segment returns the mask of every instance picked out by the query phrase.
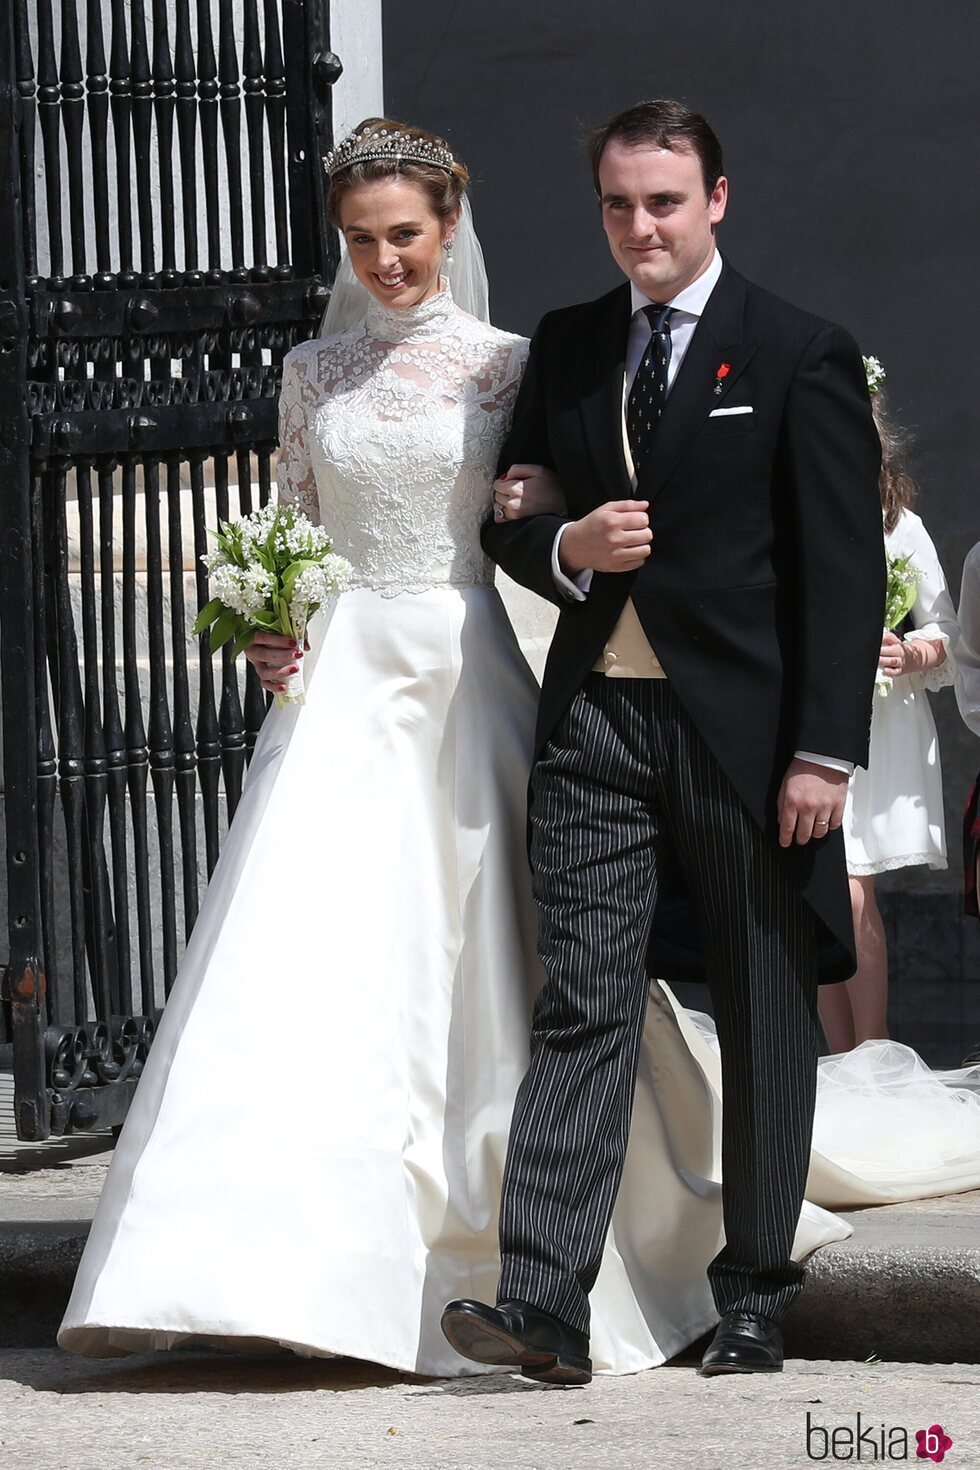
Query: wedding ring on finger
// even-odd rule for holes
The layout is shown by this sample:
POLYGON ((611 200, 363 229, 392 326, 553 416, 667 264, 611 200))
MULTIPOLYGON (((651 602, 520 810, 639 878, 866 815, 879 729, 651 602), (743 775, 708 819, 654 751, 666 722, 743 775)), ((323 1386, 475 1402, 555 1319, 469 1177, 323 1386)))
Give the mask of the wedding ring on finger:
POLYGON ((494 518, 498 521, 503 521, 505 518, 505 511, 503 505, 496 505, 494 508, 494 518))

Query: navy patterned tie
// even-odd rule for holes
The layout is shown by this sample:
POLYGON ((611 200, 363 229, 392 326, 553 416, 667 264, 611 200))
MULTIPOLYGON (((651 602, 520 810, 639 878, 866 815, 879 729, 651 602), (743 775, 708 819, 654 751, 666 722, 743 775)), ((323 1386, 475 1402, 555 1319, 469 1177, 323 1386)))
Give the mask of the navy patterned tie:
POLYGON ((627 434, 635 471, 638 477, 652 448, 657 426, 666 399, 668 372, 671 354, 670 318, 674 309, 669 306, 652 304, 642 309, 651 326, 651 336, 631 388, 627 404, 627 434))

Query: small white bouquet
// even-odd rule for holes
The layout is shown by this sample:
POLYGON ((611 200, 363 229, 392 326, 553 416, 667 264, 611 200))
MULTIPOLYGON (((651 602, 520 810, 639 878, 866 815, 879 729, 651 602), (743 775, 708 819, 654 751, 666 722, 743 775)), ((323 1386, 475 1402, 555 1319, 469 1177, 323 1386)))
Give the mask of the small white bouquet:
MULTIPOLYGON (((900 557, 886 556, 887 575, 884 626, 887 631, 894 631, 902 622, 914 605, 916 599, 919 570, 912 564, 911 555, 900 557)), ((876 681, 877 692, 883 696, 889 694, 893 681, 891 676, 879 672, 876 681)))
MULTIPOLYGON (((335 552, 327 533, 290 505, 270 504, 237 520, 221 523, 215 535, 217 549, 202 558, 208 572, 213 599, 200 611, 193 630, 198 635, 209 629, 212 653, 232 640, 234 657, 247 646, 258 629, 303 640, 309 620, 323 602, 349 585, 353 567, 335 552)), ((303 667, 288 679, 286 691, 275 696, 277 706, 305 702, 303 667)))

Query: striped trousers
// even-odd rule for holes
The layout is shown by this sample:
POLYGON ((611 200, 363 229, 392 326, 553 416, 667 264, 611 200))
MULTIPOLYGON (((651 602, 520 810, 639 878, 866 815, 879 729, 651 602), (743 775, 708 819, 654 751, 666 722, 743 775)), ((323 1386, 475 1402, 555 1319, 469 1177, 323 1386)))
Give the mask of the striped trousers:
POLYGON ((726 1244, 707 1270, 719 1313, 744 1309, 778 1320, 802 1287, 803 1270, 789 1259, 807 1173, 815 1096, 818 1027, 816 933, 812 913, 783 875, 773 853, 666 680, 610 679, 591 673, 532 771, 531 850, 540 926, 539 951, 548 977, 534 1010, 530 1065, 516 1100, 501 1205, 502 1270, 498 1300, 528 1300, 576 1329, 589 1331, 589 1303, 623 1168, 648 991, 647 951, 658 888, 667 864, 678 864, 696 901, 721 1050, 723 1083, 723 1203, 726 1244))

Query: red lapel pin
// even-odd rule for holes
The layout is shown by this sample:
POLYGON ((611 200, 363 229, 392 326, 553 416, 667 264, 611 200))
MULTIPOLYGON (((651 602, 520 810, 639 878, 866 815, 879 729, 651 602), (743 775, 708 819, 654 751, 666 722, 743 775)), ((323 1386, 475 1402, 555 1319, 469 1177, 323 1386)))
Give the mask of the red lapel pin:
POLYGON ((731 365, 724 361, 719 367, 716 374, 716 379, 714 388, 714 392, 716 396, 720 395, 723 390, 723 384, 731 370, 731 365))

